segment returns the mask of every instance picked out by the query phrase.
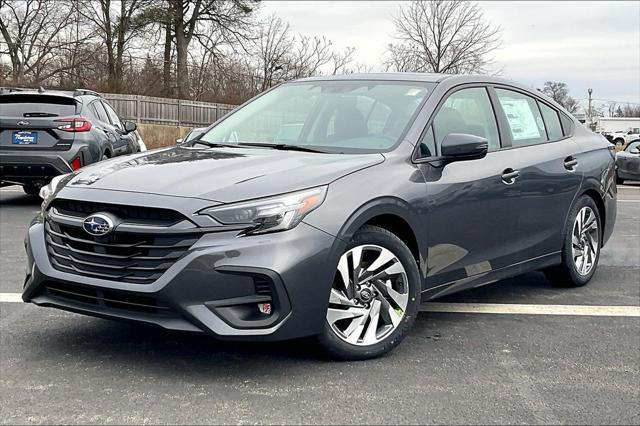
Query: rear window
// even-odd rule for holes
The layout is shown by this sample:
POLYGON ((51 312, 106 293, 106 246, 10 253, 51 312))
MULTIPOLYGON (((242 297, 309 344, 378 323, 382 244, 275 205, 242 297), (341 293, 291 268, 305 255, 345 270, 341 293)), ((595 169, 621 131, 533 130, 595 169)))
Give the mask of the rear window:
POLYGON ((31 95, 6 95, 0 97, 0 116, 5 117, 53 117, 74 115, 76 112, 76 101, 70 98, 55 96, 31 95))

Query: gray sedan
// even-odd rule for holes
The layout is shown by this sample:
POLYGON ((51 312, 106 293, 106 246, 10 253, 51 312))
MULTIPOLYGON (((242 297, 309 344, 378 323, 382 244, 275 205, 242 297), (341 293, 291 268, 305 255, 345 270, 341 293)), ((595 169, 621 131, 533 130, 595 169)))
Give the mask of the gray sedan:
POLYGON ((624 150, 617 153, 616 156, 616 171, 617 183, 621 184, 626 180, 631 180, 640 181, 640 139, 635 140, 630 142, 624 150))

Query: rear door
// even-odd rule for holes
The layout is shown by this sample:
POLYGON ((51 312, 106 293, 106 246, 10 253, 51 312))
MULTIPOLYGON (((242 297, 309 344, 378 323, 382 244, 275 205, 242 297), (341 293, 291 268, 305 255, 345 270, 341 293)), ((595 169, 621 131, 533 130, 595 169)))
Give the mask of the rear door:
POLYGON ((36 94, 23 94, 17 93, 0 96, 0 148, 4 150, 68 150, 72 145, 75 133, 61 130, 64 124, 60 119, 76 116, 78 106, 74 98, 63 96, 36 94))
POLYGON ((493 92, 500 112, 506 120, 503 120, 505 140, 514 156, 514 169, 518 172, 521 191, 518 204, 520 212, 517 230, 519 234, 518 238, 523 260, 536 258, 560 251, 562 244, 562 230, 570 207, 582 182, 582 170, 578 160, 579 146, 571 137, 571 121, 552 106, 527 92, 512 88, 496 86, 493 92))
POLYGON ((116 143, 119 137, 111 123, 108 115, 101 101, 100 100, 96 100, 89 104, 89 108, 96 119, 94 127, 98 130, 97 131, 103 134, 109 142, 109 149, 112 150, 116 143))
POLYGON ((111 130, 115 137, 114 145, 114 149, 116 154, 123 154, 131 151, 131 147, 132 143, 129 135, 125 133, 124 127, 122 123, 117 114, 110 105, 105 102, 102 102, 110 121, 111 125, 111 130))

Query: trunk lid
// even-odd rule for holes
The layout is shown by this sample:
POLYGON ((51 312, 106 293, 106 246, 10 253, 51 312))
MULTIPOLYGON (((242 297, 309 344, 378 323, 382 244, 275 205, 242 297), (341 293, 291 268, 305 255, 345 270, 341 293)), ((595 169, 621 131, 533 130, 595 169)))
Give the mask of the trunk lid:
POLYGON ((75 137, 75 133, 57 129, 62 123, 56 120, 63 118, 77 116, 78 104, 73 97, 54 95, 16 93, 0 96, 0 148, 16 150, 45 150, 58 149, 65 150, 70 148, 75 137))

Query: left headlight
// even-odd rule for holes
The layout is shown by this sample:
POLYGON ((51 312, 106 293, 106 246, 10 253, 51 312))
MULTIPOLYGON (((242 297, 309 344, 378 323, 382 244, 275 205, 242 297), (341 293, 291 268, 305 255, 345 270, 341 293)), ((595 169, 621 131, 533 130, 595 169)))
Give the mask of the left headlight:
POLYGON ((291 229, 300 223, 306 215, 321 205, 326 196, 327 186, 261 199, 214 207, 203 210, 199 214, 205 214, 225 225, 245 226, 249 228, 243 234, 254 234, 279 231, 291 229))
POLYGON ((39 196, 43 199, 42 208, 43 213, 55 196, 57 192, 73 175, 73 173, 69 173, 67 174, 59 175, 52 178, 49 184, 44 186, 40 189, 39 196))

